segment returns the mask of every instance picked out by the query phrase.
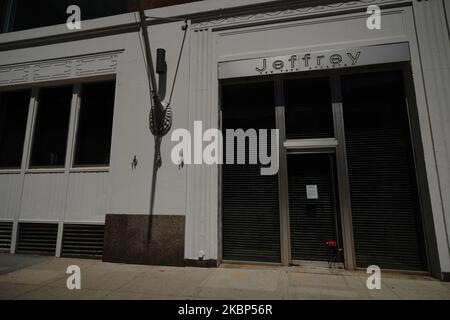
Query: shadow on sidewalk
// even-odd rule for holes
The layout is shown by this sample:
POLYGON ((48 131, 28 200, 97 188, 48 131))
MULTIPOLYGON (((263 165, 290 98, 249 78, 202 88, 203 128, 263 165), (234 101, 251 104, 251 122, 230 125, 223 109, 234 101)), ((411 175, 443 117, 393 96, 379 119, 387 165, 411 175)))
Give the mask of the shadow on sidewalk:
POLYGON ((0 253, 0 275, 12 272, 41 262, 53 258, 51 257, 28 255, 12 254, 4 253, 0 253))

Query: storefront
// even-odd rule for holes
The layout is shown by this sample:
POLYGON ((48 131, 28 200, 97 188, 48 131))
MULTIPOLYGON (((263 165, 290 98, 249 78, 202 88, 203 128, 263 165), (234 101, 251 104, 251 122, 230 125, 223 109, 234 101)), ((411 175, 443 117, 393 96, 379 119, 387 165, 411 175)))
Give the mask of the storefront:
MULTIPOLYGON (((15 119, 16 126, 0 125, 0 250, 21 253, 31 252, 64 256, 95 256, 114 262, 214 267, 224 263, 268 263, 280 265, 312 265, 352 269, 376 265, 386 269, 429 273, 446 281, 450 271, 449 240, 450 203, 449 136, 449 80, 448 1, 383 0, 339 1, 292 1, 246 0, 220 4, 207 0, 149 10, 148 16, 188 18, 189 26, 172 101, 174 120, 171 131, 181 128, 195 134, 195 123, 201 121, 202 129, 278 129, 278 173, 261 176, 262 163, 214 165, 192 162, 183 166, 170 160, 174 143, 167 134, 162 143, 162 167, 158 170, 153 217, 148 219, 154 140, 148 128, 149 92, 137 14, 127 13, 83 22, 82 31, 67 31, 64 25, 0 34, 0 86, 2 111, 8 112, 9 100, 22 107, 7 116, 15 119), (381 30, 367 28, 367 6, 376 3, 382 10, 381 30)), ((183 37, 183 20, 153 20, 149 27, 152 49, 165 48, 167 64, 167 83, 171 84, 183 37)))
POLYGON ((411 83, 408 45, 404 43, 350 49, 339 52, 309 53, 284 57, 232 61, 219 64, 219 76, 221 80, 223 128, 280 129, 280 170, 276 176, 260 176, 258 167, 224 165, 222 174, 223 259, 282 263, 299 264, 318 262, 342 262, 359 268, 377 264, 384 269, 427 271, 427 267, 422 218, 422 211, 429 212, 429 208, 419 207, 427 201, 420 200, 428 191, 419 189, 416 169, 423 170, 416 165, 413 150, 421 150, 420 140, 414 145, 411 134, 420 135, 411 123, 417 123, 414 97, 407 94, 411 83), (357 58, 344 63, 342 56, 353 57, 357 58), (303 68, 295 64, 296 60, 303 60, 303 68), (281 67, 289 59, 293 64, 281 67), (316 65, 309 65, 308 60, 317 61, 316 65), (272 66, 273 70, 267 71, 267 66, 272 66), (355 256, 346 252, 354 250, 355 256), (262 67, 255 67, 262 60, 262 67), (249 77, 242 77, 246 71, 249 77))

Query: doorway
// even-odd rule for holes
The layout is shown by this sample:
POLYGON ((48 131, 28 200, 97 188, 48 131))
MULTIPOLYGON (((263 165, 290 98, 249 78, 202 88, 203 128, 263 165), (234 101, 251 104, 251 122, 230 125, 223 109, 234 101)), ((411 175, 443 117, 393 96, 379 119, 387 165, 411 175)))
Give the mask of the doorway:
POLYGON ((287 155, 288 173, 289 209, 291 254, 292 264, 300 265, 310 262, 327 262, 331 266, 343 261, 341 241, 340 220, 337 198, 337 190, 335 172, 335 155, 331 153, 295 153, 287 155))

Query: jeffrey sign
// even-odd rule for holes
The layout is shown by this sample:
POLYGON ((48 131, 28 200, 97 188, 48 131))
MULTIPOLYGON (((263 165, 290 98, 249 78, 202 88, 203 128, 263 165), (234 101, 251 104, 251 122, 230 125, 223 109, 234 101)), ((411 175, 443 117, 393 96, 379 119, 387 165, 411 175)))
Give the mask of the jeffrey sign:
POLYGON ((282 56, 266 57, 238 60, 219 62, 219 79, 278 74, 286 73, 354 67, 384 63, 388 63, 406 61, 410 60, 409 47, 407 43, 398 43, 386 45, 377 45, 348 49, 298 53, 282 56))
POLYGON ((283 58, 262 58, 260 65, 256 66, 255 70, 261 74, 265 74, 277 72, 290 72, 306 70, 319 69, 341 66, 353 66, 357 64, 361 55, 361 51, 355 51, 353 52, 349 51, 342 54, 336 53, 325 55, 327 54, 315 54, 307 53, 299 55, 293 55, 283 58))

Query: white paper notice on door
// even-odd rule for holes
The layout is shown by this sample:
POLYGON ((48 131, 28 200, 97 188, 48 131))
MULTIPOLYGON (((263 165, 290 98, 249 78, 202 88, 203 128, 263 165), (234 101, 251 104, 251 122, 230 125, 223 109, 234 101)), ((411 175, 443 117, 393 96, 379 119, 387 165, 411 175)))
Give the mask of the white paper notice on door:
POLYGON ((318 189, 317 185, 306 185, 306 189, 307 199, 318 199, 318 189))

